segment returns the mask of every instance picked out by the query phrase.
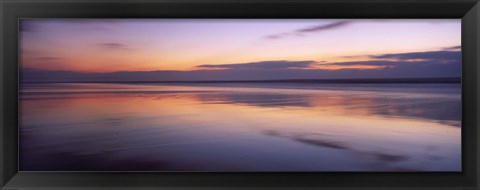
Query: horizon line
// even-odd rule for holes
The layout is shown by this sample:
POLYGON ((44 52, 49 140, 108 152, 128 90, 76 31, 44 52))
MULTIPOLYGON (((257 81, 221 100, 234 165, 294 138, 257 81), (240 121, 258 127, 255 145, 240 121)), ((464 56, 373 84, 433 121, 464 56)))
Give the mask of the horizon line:
POLYGON ((188 80, 181 81, 177 80, 155 81, 99 81, 42 81, 37 82, 27 81, 19 81, 20 84, 33 83, 263 83, 261 82, 268 83, 461 83, 461 77, 431 77, 429 78, 360 78, 356 79, 354 78, 332 79, 286 79, 252 80, 206 80, 186 81, 188 80))

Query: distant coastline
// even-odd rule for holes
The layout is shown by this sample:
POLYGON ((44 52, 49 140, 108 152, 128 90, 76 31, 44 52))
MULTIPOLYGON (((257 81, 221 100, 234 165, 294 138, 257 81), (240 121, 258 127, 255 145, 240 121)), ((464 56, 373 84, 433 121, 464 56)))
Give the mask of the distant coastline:
POLYGON ((31 82, 33 81, 20 82, 21 84, 36 83, 133 83, 131 84, 140 83, 311 83, 326 84, 339 83, 352 84, 356 83, 369 84, 398 83, 461 83, 461 77, 443 77, 441 78, 376 78, 354 79, 289 79, 267 80, 210 80, 188 81, 49 81, 31 82))

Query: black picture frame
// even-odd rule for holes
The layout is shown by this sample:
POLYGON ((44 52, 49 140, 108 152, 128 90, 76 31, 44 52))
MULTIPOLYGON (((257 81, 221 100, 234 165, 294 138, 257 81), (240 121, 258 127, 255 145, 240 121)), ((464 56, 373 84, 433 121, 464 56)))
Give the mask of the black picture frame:
POLYGON ((1 60, 0 97, 1 112, 0 119, 0 189, 120 189, 124 188, 145 189, 298 189, 471 189, 480 189, 479 170, 479 142, 480 59, 480 4, 478 0, 298 0, 281 1, 277 0, 243 0, 239 1, 229 0, 142 0, 138 1, 132 0, 0 0, 1 47, 0 56, 1 60), (462 160, 463 173, 449 172, 403 172, 395 173, 373 172, 365 173, 317 172, 285 172, 281 173, 267 172, 221 173, 195 172, 36 172, 18 172, 18 166, 18 41, 18 22, 19 18, 457 18, 462 19, 462 160))

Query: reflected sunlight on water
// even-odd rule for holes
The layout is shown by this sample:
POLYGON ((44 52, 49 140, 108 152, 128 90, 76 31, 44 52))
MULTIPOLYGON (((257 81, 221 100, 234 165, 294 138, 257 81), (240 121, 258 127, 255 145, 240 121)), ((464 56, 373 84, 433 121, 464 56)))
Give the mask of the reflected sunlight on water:
POLYGON ((53 170, 89 170, 93 171, 112 170, 137 171, 151 170, 160 171, 461 171, 461 111, 460 84, 445 84, 403 85, 383 84, 361 88, 349 89, 347 84, 336 84, 336 88, 313 86, 253 84, 231 87, 219 85, 173 84, 166 85, 154 84, 24 84, 21 89, 20 116, 20 169, 26 171, 53 170), (341 85, 350 90, 338 90, 341 85))

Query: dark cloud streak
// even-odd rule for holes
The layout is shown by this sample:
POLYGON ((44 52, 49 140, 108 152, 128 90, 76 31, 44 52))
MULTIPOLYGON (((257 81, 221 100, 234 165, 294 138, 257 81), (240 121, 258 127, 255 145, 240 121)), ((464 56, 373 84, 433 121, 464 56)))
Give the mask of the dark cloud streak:
POLYGON ((200 65, 196 67, 202 69, 207 69, 211 68, 216 69, 282 69, 303 68, 309 68, 312 64, 316 64, 315 63, 314 61, 290 61, 281 60, 277 61, 268 61, 256 62, 242 63, 232 64, 210 65, 200 65))
POLYGON ((422 74, 419 72, 423 71, 424 75, 437 72, 444 73, 443 75, 453 76, 458 77, 461 73, 461 51, 428 51, 426 52, 416 52, 393 54, 372 55, 367 57, 373 58, 373 60, 363 61, 336 62, 323 64, 327 66, 374 66, 381 67, 378 72, 408 75, 413 73, 422 74))
POLYGON ((266 36, 267 39, 278 39, 289 36, 301 36, 308 33, 320 32, 322 31, 329 30, 342 27, 347 25, 351 23, 351 21, 337 21, 339 22, 334 22, 329 24, 319 25, 311 27, 300 29, 291 32, 285 33, 277 34, 266 36))
POLYGON ((382 59, 397 59, 402 61, 415 60, 428 60, 445 62, 450 61, 459 61, 461 58, 461 52, 457 51, 429 51, 427 52, 414 52, 408 53, 390 54, 386 54, 380 55, 370 56, 371 58, 382 59))
POLYGON ((302 29, 295 31, 298 33, 303 33, 316 32, 333 29, 344 26, 351 23, 350 21, 338 21, 340 22, 336 22, 329 24, 316 26, 302 29))
POLYGON ((446 47, 442 49, 447 51, 451 50, 456 50, 460 51, 461 50, 461 46, 454 46, 450 47, 446 47))
MULTIPOLYGON (((430 51, 428 52, 416 52, 393 54, 387 54, 368 56, 372 60, 342 62, 322 63, 309 60, 305 61, 289 61, 285 60, 269 61, 216 65, 199 65, 196 70, 188 71, 169 71, 165 70, 149 71, 130 71, 106 73, 84 73, 64 71, 53 71, 22 69, 23 75, 22 81, 68 82, 77 81, 103 81, 124 82, 147 81, 226 81, 237 80, 241 81, 250 80, 278 80, 301 79, 344 79, 387 78, 426 78, 461 77, 461 51, 430 51), (360 69, 349 67, 341 68, 341 66, 357 66, 379 66, 383 68, 369 69, 360 69), (339 66, 341 69, 334 70, 322 69, 322 65, 329 66, 339 66)), ((53 57, 44 57, 43 60, 57 60, 53 57)), ((108 45, 114 48, 118 48, 117 45, 108 45)))

